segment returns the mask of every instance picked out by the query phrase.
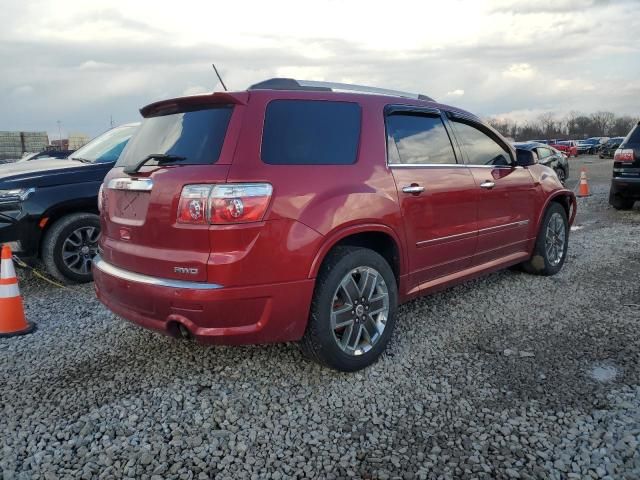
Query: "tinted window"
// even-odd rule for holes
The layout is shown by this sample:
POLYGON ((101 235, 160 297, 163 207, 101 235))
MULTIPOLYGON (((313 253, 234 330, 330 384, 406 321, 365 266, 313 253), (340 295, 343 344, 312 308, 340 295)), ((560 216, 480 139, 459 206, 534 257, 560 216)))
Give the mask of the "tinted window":
POLYGON ((353 164, 356 160, 360 134, 361 112, 358 104, 345 102, 288 100, 274 100, 267 105, 262 141, 261 158, 267 164, 308 165, 353 164))
POLYGON ((456 163, 456 158, 448 135, 440 117, 412 114, 391 114, 386 118, 389 154, 389 163, 418 164, 451 164, 456 163))
MULTIPOLYGON (((173 155, 186 158, 179 164, 212 164, 218 160, 232 112, 232 107, 224 106, 146 118, 123 152, 116 166, 124 166, 134 164, 152 154, 160 154, 173 155)), ((146 165, 155 165, 157 161, 151 160, 146 165)))
POLYGON ((469 164, 476 165, 490 165, 505 166, 511 164, 510 156, 507 150, 486 134, 478 129, 465 123, 453 121, 455 128, 457 137, 467 155, 469 164))
POLYGON ((625 145, 639 145, 640 143, 640 126, 636 125, 630 132, 624 141, 625 145))

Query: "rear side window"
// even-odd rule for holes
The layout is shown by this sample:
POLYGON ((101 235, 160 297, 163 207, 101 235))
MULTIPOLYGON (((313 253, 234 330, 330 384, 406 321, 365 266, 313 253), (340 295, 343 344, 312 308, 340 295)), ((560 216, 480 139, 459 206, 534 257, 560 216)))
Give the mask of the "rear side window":
POLYGON ((507 166, 511 165, 510 155, 506 149, 489 136, 477 128, 468 124, 456 121, 452 121, 456 134, 457 139, 466 153, 469 165, 507 166))
POLYGON ((358 104, 346 102, 289 100, 274 100, 269 103, 266 109, 261 151, 261 156, 264 163, 278 165, 333 165, 352 164, 356 162, 361 126, 361 110, 358 104))
MULTIPOLYGON (((218 161, 233 108, 229 106, 222 106, 153 117, 144 119, 139 129, 130 141, 115 166, 127 166, 138 162, 150 155, 161 154, 185 158, 177 163, 181 165, 190 164, 212 164, 218 161)), ((152 165, 157 164, 156 160, 151 160, 145 165, 152 165)))
POLYGON ((407 164, 453 164, 457 162, 451 142, 440 116, 431 116, 416 114, 389 114, 386 119, 388 142, 388 156, 390 164, 398 163, 407 164))

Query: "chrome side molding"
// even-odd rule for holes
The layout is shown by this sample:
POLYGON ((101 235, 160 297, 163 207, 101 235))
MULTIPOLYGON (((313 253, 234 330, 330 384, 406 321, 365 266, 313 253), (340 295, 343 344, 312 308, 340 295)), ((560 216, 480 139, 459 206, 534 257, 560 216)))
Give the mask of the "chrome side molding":
POLYGON ((153 180, 150 178, 139 178, 124 177, 120 178, 115 178, 111 179, 108 183, 107 188, 114 190, 144 191, 151 191, 153 187, 153 180))

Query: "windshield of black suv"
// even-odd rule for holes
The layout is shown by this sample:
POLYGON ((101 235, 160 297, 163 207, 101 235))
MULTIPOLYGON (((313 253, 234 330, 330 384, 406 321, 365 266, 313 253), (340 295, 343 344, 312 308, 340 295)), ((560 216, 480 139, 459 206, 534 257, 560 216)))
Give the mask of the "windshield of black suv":
POLYGON ((87 163, 104 163, 115 162, 119 157, 137 127, 136 125, 124 125, 112 129, 95 138, 88 143, 71 154, 69 158, 87 163))
POLYGON ((183 112, 145 118, 140 127, 116 164, 123 167, 134 165, 148 159, 145 165, 151 166, 158 165, 160 158, 162 165, 173 163, 171 158, 178 160, 180 165, 211 164, 216 162, 220 154, 233 108, 229 106, 208 106, 193 110, 183 112))

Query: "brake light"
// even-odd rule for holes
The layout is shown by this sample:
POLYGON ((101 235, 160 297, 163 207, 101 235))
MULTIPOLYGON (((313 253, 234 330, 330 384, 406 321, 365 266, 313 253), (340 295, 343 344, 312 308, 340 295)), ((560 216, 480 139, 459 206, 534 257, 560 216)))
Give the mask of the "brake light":
POLYGON ((272 185, 265 183, 249 183, 245 184, 197 185, 188 185, 183 188, 178 209, 178 222, 196 224, 228 224, 253 222, 262 220, 269 204, 272 193, 272 185))
POLYGON ((183 187, 178 208, 177 223, 203 224, 208 223, 208 200, 212 187, 211 185, 188 185, 183 187))
POLYGON ((614 155, 614 161, 625 163, 633 163, 635 159, 634 149, 617 149, 614 155))

